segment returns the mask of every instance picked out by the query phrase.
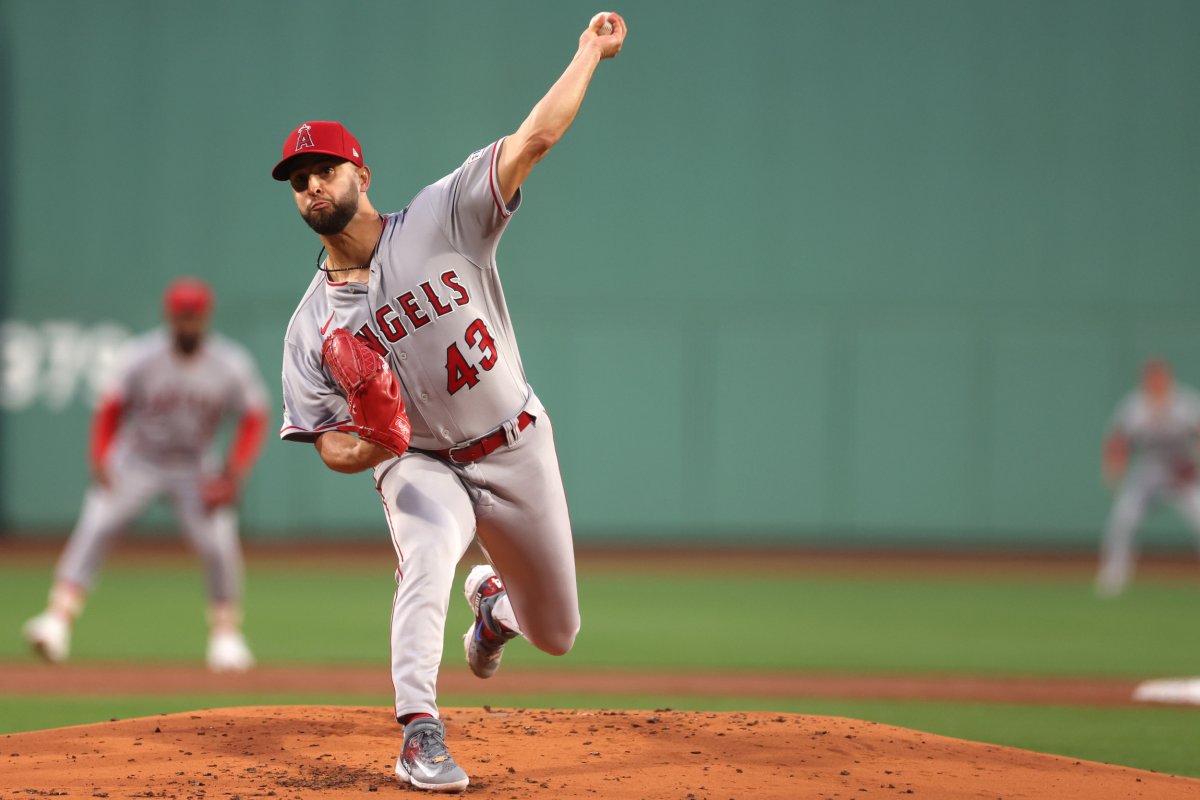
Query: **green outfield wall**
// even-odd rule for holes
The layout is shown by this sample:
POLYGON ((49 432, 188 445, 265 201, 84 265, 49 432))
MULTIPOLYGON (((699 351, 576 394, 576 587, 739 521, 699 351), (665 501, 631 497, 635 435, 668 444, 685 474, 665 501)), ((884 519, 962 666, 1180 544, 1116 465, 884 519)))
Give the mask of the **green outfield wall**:
MULTIPOLYGON (((1084 545, 1093 542, 1108 510, 1097 458, 1106 421, 1148 353, 1174 359, 1184 380, 1200 384, 1200 47, 1200 3, 1167 1, 647 2, 631 0, 624 11, 632 31, 625 53, 601 67, 576 125, 532 177, 498 255, 528 374, 553 415, 574 521, 583 540, 650 538, 737 544, 762 538, 829 543, 1084 545)), ((4 406, 0 496, 8 528, 50 532, 72 524, 86 479, 86 433, 93 392, 116 342, 156 323, 161 288, 175 274, 199 273, 218 288, 217 328, 251 346, 277 399, 282 332, 312 273, 318 244, 269 172, 287 130, 305 119, 341 119, 359 136, 374 174, 373 203, 392 211, 487 142, 513 130, 566 64, 593 6, 559 0, 513 3, 0 0, 5 129, 4 406)), ((243 521, 258 536, 382 534, 382 516, 369 479, 325 472, 310 447, 271 441, 247 492, 243 521)), ((1156 542, 1187 544, 1170 515, 1155 519, 1156 542)))

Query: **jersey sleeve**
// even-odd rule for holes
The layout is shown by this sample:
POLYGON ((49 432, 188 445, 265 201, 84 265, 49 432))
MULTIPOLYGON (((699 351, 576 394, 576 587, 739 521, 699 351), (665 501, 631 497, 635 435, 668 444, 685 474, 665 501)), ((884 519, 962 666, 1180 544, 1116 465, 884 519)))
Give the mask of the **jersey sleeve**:
POLYGON ((1138 407, 1138 396, 1136 392, 1125 397, 1119 405, 1111 418, 1108 429, 1110 434, 1119 434, 1127 436, 1132 432, 1138 407))
POLYGON ((1183 388, 1179 390, 1180 402, 1179 403, 1184 424, 1188 427, 1194 430, 1200 430, 1200 394, 1189 388, 1183 388))
POLYGON ((285 440, 311 442, 320 434, 332 430, 350 430, 352 423, 346 401, 335 385, 312 355, 290 343, 285 343, 282 376, 283 422, 279 437, 285 440))
POLYGON ((478 266, 487 268, 494 264, 495 249, 508 221, 520 205, 522 191, 518 189, 511 202, 506 204, 502 197, 496 170, 500 151, 505 140, 501 139, 471 154, 459 168, 428 188, 437 216, 452 246, 478 266))
POLYGON ((243 347, 232 348, 230 357, 232 372, 236 377, 229 409, 231 413, 242 414, 253 412, 265 412, 268 406, 268 394, 260 373, 251 355, 243 347))
POLYGON ((238 480, 244 479, 250 472, 261 451, 268 418, 267 404, 268 400, 266 388, 252 356, 244 347, 235 346, 231 354, 231 365, 235 380, 230 410, 239 416, 226 459, 226 474, 238 480))
POLYGON ((135 389, 141 367, 148 360, 152 346, 144 336, 128 342, 122 347, 117 357, 115 367, 102 381, 99 394, 102 402, 113 401, 124 403, 135 394, 135 389))

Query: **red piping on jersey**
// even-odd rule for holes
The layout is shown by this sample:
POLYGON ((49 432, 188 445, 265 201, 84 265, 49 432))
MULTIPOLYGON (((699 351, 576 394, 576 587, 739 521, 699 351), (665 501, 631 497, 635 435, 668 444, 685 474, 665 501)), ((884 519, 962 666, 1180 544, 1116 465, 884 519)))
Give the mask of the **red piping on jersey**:
MULTIPOLYGON (((404 557, 391 520, 390 509, 381 489, 377 485, 376 489, 380 497, 383 506, 391 540, 398 560, 396 572, 397 587, 394 594, 392 609, 392 618, 394 620, 395 608, 399 598, 400 584, 403 579, 403 573, 401 567, 404 557)), ((394 663, 394 650, 393 637, 389 635, 389 664, 394 663)), ((394 693, 398 694, 398 688, 395 682, 394 672, 391 677, 394 693)))
POLYGON ((340 429, 352 422, 351 418, 333 423, 326 424, 315 429, 306 429, 299 426, 292 425, 284 426, 280 431, 281 436, 286 431, 291 430, 295 430, 307 433, 313 433, 326 432, 335 429, 340 429))
POLYGON ((392 541, 398 560, 397 571, 399 580, 403 578, 403 574, 401 568, 404 558, 401 546, 396 536, 395 530, 391 519, 390 508, 384 495, 379 487, 376 487, 377 492, 380 496, 383 507, 385 511, 385 516, 389 530, 390 537, 392 541))
POLYGON ((496 181, 496 172, 499 140, 492 145, 492 152, 488 177, 489 185, 494 200, 503 217, 509 217, 513 214, 507 207, 500 196, 498 187, 496 181))
MULTIPOLYGON (((394 592, 391 617, 389 619, 389 668, 394 662, 394 649, 393 638, 390 634, 390 626, 395 615, 395 610, 399 597, 399 584, 401 577, 399 569, 397 569, 397 586, 394 592)), ((393 687, 393 696, 400 694, 396 683, 394 670, 389 669, 391 682, 393 687)), ((393 715, 395 712, 395 705, 393 705, 393 715)))
POLYGON ((263 410, 255 409, 246 412, 242 417, 230 447, 227 469, 231 475, 239 479, 247 475, 259 455, 263 443, 267 419, 267 415, 263 410))
POLYGON ((91 434, 90 451, 90 458, 93 468, 98 469, 105 465, 124 412, 124 405, 118 396, 108 396, 102 400, 93 417, 91 434))

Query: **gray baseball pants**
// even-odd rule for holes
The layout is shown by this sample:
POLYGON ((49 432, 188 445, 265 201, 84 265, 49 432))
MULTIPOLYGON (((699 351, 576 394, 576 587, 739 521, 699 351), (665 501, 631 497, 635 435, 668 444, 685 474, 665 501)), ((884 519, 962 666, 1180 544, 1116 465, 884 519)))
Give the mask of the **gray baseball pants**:
POLYGON ((90 590, 115 538, 156 498, 165 497, 171 502, 177 519, 186 537, 201 558, 205 574, 208 598, 214 603, 239 602, 242 594, 244 573, 235 509, 228 507, 207 511, 199 494, 203 473, 199 468, 167 469, 129 453, 118 451, 109 462, 110 488, 92 485, 85 495, 81 514, 56 567, 55 578, 90 590))
POLYGON ((397 716, 421 712, 437 715, 436 682, 443 651, 443 637, 456 566, 476 535, 504 585, 521 634, 536 647, 551 654, 563 654, 571 648, 580 625, 571 527, 549 417, 539 408, 534 423, 519 433, 514 442, 471 464, 457 465, 412 450, 385 466, 377 481, 398 561, 391 624, 391 667, 397 716))
POLYGON ((1169 466, 1153 463, 1142 463, 1134 466, 1125 477, 1118 488, 1101 548, 1101 559, 1096 582, 1111 591, 1119 591, 1133 578, 1136 553, 1134 537, 1150 503, 1162 499, 1171 500, 1192 529, 1200 543, 1200 483, 1175 484, 1169 466))

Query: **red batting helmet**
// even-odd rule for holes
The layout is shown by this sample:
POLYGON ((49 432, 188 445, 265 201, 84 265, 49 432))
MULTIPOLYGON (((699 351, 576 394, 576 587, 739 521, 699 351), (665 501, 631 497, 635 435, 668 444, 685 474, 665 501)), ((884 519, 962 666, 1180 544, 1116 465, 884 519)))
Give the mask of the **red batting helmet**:
POLYGON ((281 181, 288 180, 290 170, 289 163, 292 159, 309 154, 318 154, 329 155, 349 161, 360 168, 364 165, 362 149, 357 140, 341 123, 334 121, 313 121, 303 123, 290 133, 283 144, 282 151, 282 159, 272 171, 272 178, 281 181))
POLYGON ((172 282, 167 288, 164 294, 164 309, 168 315, 191 313, 202 315, 207 315, 211 310, 213 303, 213 294, 211 288, 202 280, 191 277, 181 277, 172 282))

